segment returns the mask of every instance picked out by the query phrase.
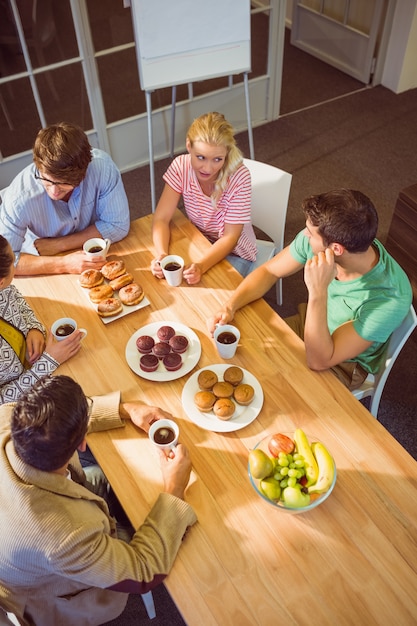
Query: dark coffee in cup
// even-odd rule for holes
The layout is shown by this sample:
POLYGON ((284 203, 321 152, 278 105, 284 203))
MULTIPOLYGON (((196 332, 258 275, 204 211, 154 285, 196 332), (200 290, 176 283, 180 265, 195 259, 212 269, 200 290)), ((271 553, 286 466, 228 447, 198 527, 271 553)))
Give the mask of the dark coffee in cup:
POLYGON ((170 262, 166 265, 165 264, 164 269, 168 271, 176 271, 180 269, 181 267, 181 265, 175 262, 170 262))
POLYGON ((175 440, 175 434, 173 430, 166 426, 162 426, 156 430, 153 436, 155 443, 162 445, 168 444, 175 440))
POLYGON ((219 342, 223 344, 228 344, 226 345, 232 344, 236 342, 236 337, 233 333, 229 332, 223 332, 218 335, 217 340, 219 342))
POLYGON ((67 336, 74 332, 75 328, 72 325, 68 324, 65 324, 61 325, 56 329, 55 334, 60 337, 67 336))
POLYGON ((88 252, 91 253, 96 253, 104 251, 102 250, 104 249, 100 246, 94 246, 90 248, 89 248, 88 252))

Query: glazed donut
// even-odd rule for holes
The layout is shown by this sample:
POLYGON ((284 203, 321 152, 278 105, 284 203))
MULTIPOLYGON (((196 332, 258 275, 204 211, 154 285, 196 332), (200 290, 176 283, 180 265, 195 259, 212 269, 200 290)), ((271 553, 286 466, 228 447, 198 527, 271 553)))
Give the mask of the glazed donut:
POLYGON ((114 290, 118 290, 128 285, 133 282, 133 276, 130 274, 126 273, 110 281, 110 285, 114 290))
POLYGON ((81 287, 88 288, 92 288, 102 284, 104 280, 104 277, 101 271, 93 269, 87 269, 82 272, 79 279, 81 287))
POLYGON ((125 264, 123 260, 113 260, 115 261, 110 261, 103 265, 101 269, 103 276, 109 280, 113 280, 119 276, 125 273, 125 264))
POLYGON ((132 283, 128 285, 121 288, 119 292, 119 297, 123 303, 128 306, 132 306, 137 304, 141 302, 144 297, 144 292, 141 286, 136 283, 132 283))
POLYGON ((96 304, 102 300, 113 296, 113 289, 107 284, 102 284, 89 290, 89 296, 92 302, 96 304))
POLYGON ((123 306, 121 301, 117 298, 111 297, 113 298, 107 298, 99 302, 97 310, 98 314, 102 317, 108 317, 116 315, 123 311, 123 306))

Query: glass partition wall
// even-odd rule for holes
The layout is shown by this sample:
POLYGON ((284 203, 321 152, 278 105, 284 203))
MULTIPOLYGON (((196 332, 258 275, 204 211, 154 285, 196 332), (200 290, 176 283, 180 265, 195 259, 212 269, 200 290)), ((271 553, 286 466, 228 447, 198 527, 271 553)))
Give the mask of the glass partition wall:
MULTIPOLYGON (((131 15, 128 0, 0 0, 0 188, 8 184, 13 176, 31 159, 31 149, 36 133, 42 126, 62 120, 78 123, 89 135, 92 143, 110 152, 120 168, 126 170, 147 163, 146 95, 140 88, 131 15)), ((252 119, 255 126, 278 116, 282 59, 279 54, 284 34, 285 3, 280 0, 254 0, 251 6, 252 69, 249 77, 252 119)), ((183 146, 185 131, 194 117, 208 110, 221 110, 239 130, 246 127, 245 99, 243 93, 243 76, 203 81, 176 87, 176 148, 183 146)), ((156 159, 168 155, 171 141, 169 137, 172 91, 167 88, 153 91, 152 100, 155 140, 154 153, 156 159)))

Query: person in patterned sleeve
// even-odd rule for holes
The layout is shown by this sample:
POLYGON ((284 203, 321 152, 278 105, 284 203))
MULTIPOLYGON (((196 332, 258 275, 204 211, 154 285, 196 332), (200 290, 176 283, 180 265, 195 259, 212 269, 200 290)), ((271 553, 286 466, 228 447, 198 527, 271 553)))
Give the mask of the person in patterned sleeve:
POLYGON ((156 251, 156 257, 151 264, 151 271, 157 278, 164 278, 159 261, 169 253, 170 235, 170 223, 182 195, 186 215, 190 220, 207 238, 213 244, 207 254, 197 262, 192 261, 184 270, 183 275, 188 284, 197 284, 205 272, 222 260, 226 258, 241 275, 245 276, 254 269, 257 251, 256 239, 251 220, 251 179, 249 171, 243 163, 243 156, 236 144, 233 128, 221 113, 214 112, 205 114, 194 120, 187 132, 186 145, 188 153, 176 157, 164 175, 165 185, 153 218, 153 241, 156 251))
POLYGON ((16 400, 38 380, 56 370, 60 364, 66 361, 77 353, 81 346, 82 332, 76 331, 67 338, 59 342, 55 341, 51 333, 45 341, 46 332, 43 324, 36 318, 35 314, 22 295, 15 286, 11 284, 14 276, 14 254, 8 241, 0 234, 0 405, 16 400))

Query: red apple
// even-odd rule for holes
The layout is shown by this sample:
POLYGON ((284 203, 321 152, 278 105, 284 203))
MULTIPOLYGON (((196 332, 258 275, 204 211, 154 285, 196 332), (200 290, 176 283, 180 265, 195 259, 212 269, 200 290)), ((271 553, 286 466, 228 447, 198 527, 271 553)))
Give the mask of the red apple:
POLYGON ((295 446, 294 441, 289 437, 281 433, 272 435, 268 443, 268 449, 272 456, 277 457, 281 451, 286 454, 290 454, 294 452, 295 446))

